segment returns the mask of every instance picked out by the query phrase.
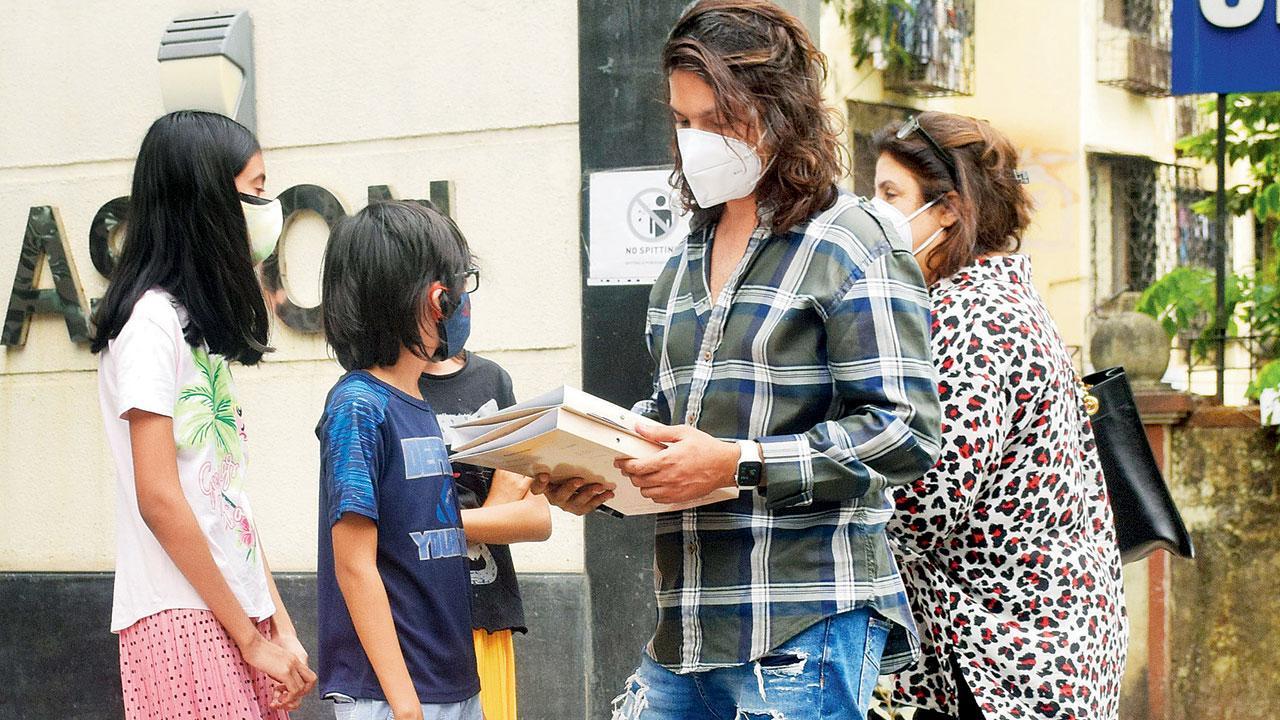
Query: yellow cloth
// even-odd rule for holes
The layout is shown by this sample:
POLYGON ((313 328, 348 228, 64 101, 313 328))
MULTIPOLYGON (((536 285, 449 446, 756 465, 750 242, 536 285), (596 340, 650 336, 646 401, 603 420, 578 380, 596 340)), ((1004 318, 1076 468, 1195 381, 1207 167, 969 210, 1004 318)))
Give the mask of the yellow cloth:
POLYGON ((485 720, 517 720, 517 707, 514 648, 512 630, 505 630, 494 633, 481 629, 473 629, 473 637, 481 688, 480 697, 485 720))

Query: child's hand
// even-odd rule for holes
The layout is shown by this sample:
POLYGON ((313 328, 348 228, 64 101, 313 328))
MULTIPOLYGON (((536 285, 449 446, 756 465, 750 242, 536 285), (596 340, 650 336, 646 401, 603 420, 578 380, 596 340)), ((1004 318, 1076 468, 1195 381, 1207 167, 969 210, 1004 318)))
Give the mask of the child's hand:
POLYGON ((316 681, 316 675, 293 653, 270 641, 261 635, 255 634, 246 646, 241 648, 242 657, 250 666, 266 674, 279 685, 284 686, 284 695, 274 693, 276 702, 283 706, 299 703, 302 697, 309 691, 316 681))
POLYGON ((303 665, 307 665, 309 658, 308 653, 295 635, 287 634, 277 634, 272 637, 272 642, 278 645, 298 658, 303 665))
POLYGON ((300 699, 296 700, 292 707, 286 707, 286 700, 289 696, 289 692, 286 686, 279 684, 272 685, 272 698, 269 705, 270 709, 283 710, 287 712, 291 712, 297 709, 301 703, 300 699))
POLYGON ((508 471, 495 470, 489 488, 489 492, 483 506, 488 507, 518 501, 524 498, 529 493, 533 480, 508 471))
POLYGON ((392 720, 424 720, 423 709, 415 697, 412 702, 403 704, 403 707, 393 707, 392 712, 392 720))
POLYGON ((575 515, 586 515, 594 511, 601 505, 614 497, 615 484, 609 482, 595 483, 579 477, 564 479, 552 479, 546 472, 535 476, 530 488, 531 493, 544 495, 551 504, 575 515))
MULTIPOLYGON (((306 682, 303 690, 295 695, 290 696, 287 687, 283 685, 276 685, 274 689, 272 707, 290 712, 295 711, 300 708, 303 698, 311 692, 315 684, 314 675, 312 680, 306 682)), ((305 667, 308 661, 308 655, 305 649, 296 636, 290 633, 277 633, 272 636, 271 641, 296 657, 305 667)))

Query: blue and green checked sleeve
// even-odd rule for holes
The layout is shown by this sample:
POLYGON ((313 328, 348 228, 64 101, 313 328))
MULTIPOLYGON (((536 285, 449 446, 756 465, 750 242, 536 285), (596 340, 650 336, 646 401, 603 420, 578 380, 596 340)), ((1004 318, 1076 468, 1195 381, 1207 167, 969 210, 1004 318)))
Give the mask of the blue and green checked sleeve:
POLYGON ((830 300, 824 314, 827 360, 839 418, 819 423, 805 433, 759 437, 765 460, 765 477, 770 508, 808 505, 815 501, 841 501, 861 497, 871 491, 912 482, 934 465, 939 451, 939 404, 929 344, 929 300, 918 265, 909 253, 899 250, 885 253, 854 272, 830 300))

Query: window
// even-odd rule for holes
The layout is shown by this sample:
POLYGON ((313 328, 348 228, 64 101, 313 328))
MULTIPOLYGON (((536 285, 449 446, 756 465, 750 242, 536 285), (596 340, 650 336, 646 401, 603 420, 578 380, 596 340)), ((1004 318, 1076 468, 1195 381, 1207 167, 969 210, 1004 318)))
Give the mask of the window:
POLYGON ((857 195, 870 198, 875 195, 874 177, 877 158, 871 152, 871 137, 879 130, 889 124, 905 121, 909 116, 919 111, 899 106, 851 101, 848 105, 849 125, 852 161, 851 171, 854 191, 857 195))
POLYGON ((884 89, 897 93, 925 97, 973 94, 975 0, 901 0, 908 9, 899 11, 898 43, 903 49, 901 56, 892 57, 884 76, 884 89))
POLYGON ((1177 266, 1196 266, 1211 268, 1213 260, 1213 229, 1211 220, 1194 212, 1192 206, 1210 194, 1200 186, 1198 168, 1159 163, 1143 157, 1093 155, 1089 164, 1092 211, 1093 298, 1095 306, 1102 306, 1122 292, 1144 290, 1156 279, 1177 266))
POLYGON ((1215 96, 1205 94, 1177 96, 1173 99, 1175 114, 1175 125, 1176 137, 1180 139, 1193 135, 1197 135, 1213 128, 1216 124, 1212 110, 1206 111, 1203 106, 1207 103, 1212 103, 1215 96))
POLYGON ((1122 88, 1136 94, 1157 97, 1167 96, 1171 89, 1171 74, 1172 0, 1098 0, 1100 7, 1097 47, 1097 76, 1100 83, 1122 88))

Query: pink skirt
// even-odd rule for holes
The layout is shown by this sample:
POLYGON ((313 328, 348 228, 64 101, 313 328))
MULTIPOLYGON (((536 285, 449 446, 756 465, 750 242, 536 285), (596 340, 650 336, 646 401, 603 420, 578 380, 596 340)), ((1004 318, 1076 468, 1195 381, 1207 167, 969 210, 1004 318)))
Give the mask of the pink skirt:
MULTIPOLYGON (((270 708, 274 681, 244 662, 238 649, 210 610, 170 609, 145 617, 119 633, 120 667, 126 720, 165 720, 180 719, 221 720, 287 720, 288 713, 270 708)), ((259 632, 269 637, 269 620, 258 624, 259 632)))

